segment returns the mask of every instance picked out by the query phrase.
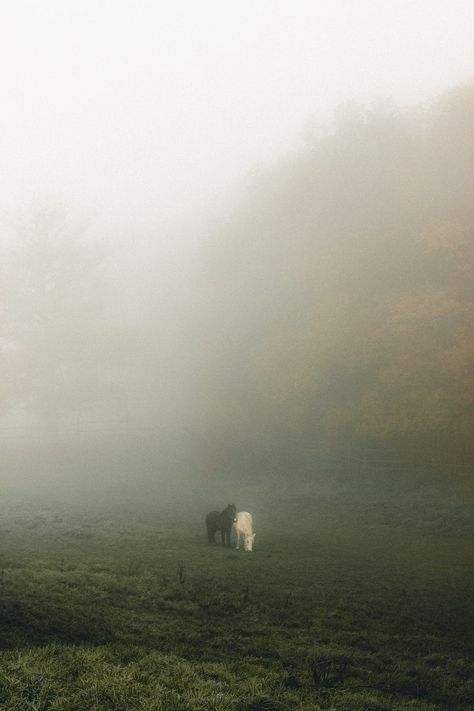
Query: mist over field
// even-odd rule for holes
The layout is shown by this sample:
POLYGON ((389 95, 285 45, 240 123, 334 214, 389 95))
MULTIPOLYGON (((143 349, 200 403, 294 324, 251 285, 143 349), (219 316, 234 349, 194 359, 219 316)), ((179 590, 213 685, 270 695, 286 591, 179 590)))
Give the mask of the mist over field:
POLYGON ((0 323, 0 707, 10 710, 274 711, 471 709, 474 705, 473 577, 474 349, 474 7, 465 0, 335 0, 331 3, 298 1, 199 2, 19 0, 0 8, 0 323), (204 522, 230 504, 253 515, 254 550, 236 548, 235 525, 229 547, 219 527, 214 538, 204 522))
POLYGON ((85 221, 73 217, 63 205, 35 201, 10 221, 2 246, 3 321, 2 362, 4 375, 1 423, 5 487, 24 480, 32 487, 61 480, 77 487, 93 478, 95 485, 157 484, 187 475, 191 481, 306 479, 324 467, 353 476, 368 467, 376 477, 417 475, 440 477, 469 491, 473 451, 473 244, 474 146, 471 129, 474 116, 474 84, 465 83, 416 108, 373 110, 354 105, 338 111, 332 127, 253 175, 226 218, 219 221, 204 241, 190 249, 164 255, 148 241, 100 241, 85 221))

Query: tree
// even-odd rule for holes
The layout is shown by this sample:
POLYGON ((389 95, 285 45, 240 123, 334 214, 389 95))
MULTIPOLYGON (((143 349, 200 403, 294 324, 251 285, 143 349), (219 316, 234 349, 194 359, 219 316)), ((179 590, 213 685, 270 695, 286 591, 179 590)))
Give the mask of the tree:
POLYGON ((113 369, 120 362, 114 350, 118 328, 107 311, 109 295, 104 276, 105 249, 89 240, 82 226, 74 224, 62 208, 45 204, 37 205, 15 222, 10 238, 3 246, 3 271, 4 313, 1 338, 3 370, 7 384, 3 405, 3 416, 24 423, 28 421, 40 427, 48 438, 56 437, 60 423, 86 410, 117 404, 123 396, 123 388, 113 376, 113 369))
POLYGON ((474 84, 449 93, 427 109, 405 114, 359 112, 338 123, 332 134, 316 139, 309 147, 277 163, 254 181, 231 220, 215 234, 203 251, 201 271, 202 396, 201 425, 214 443, 217 432, 224 444, 230 435, 250 444, 271 439, 274 451, 284 448, 295 458, 297 447, 331 440, 338 446, 348 441, 408 444, 429 447, 441 440, 449 447, 454 440, 459 450, 473 450, 474 402, 473 359, 474 269, 472 196, 474 192, 474 84))

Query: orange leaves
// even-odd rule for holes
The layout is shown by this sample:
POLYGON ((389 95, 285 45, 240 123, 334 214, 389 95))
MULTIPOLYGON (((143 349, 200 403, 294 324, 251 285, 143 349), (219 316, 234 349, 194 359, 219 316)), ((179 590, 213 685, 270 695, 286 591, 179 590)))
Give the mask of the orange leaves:
POLYGON ((310 149, 269 170, 261 187, 256 180, 251 194, 236 213, 235 220, 212 245, 217 273, 219 309, 213 309, 209 330, 217 336, 213 345, 223 394, 236 395, 241 405, 238 417, 245 419, 247 412, 255 431, 272 421, 281 430, 333 437, 395 437, 409 433, 420 437, 450 428, 459 411, 468 411, 474 399, 474 171, 468 170, 474 151, 473 134, 463 116, 474 116, 474 84, 472 90, 450 95, 444 102, 442 116, 437 106, 431 115, 355 116, 330 137, 313 143, 310 149))

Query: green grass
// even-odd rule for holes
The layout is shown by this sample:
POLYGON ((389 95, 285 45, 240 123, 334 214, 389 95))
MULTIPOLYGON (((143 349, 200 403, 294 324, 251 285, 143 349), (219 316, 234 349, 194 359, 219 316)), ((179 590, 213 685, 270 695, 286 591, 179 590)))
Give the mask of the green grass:
POLYGON ((467 504, 444 504, 442 499, 417 492, 375 494, 369 490, 324 490, 315 486, 297 495, 291 488, 279 496, 249 487, 242 498, 254 514, 257 535, 253 554, 206 544, 203 516, 216 505, 211 484, 197 505, 171 509, 166 505, 119 503, 106 505, 4 504, 0 521, 0 709, 41 711, 67 709, 175 711, 309 711, 318 709, 413 710, 474 708, 472 519, 467 504))

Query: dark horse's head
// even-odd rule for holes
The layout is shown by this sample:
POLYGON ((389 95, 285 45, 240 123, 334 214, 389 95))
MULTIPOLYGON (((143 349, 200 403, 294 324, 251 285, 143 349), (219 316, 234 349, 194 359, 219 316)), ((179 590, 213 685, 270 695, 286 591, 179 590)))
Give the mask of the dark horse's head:
POLYGON ((232 523, 236 521, 236 515, 237 513, 235 504, 228 504, 225 510, 226 515, 228 518, 232 523))

